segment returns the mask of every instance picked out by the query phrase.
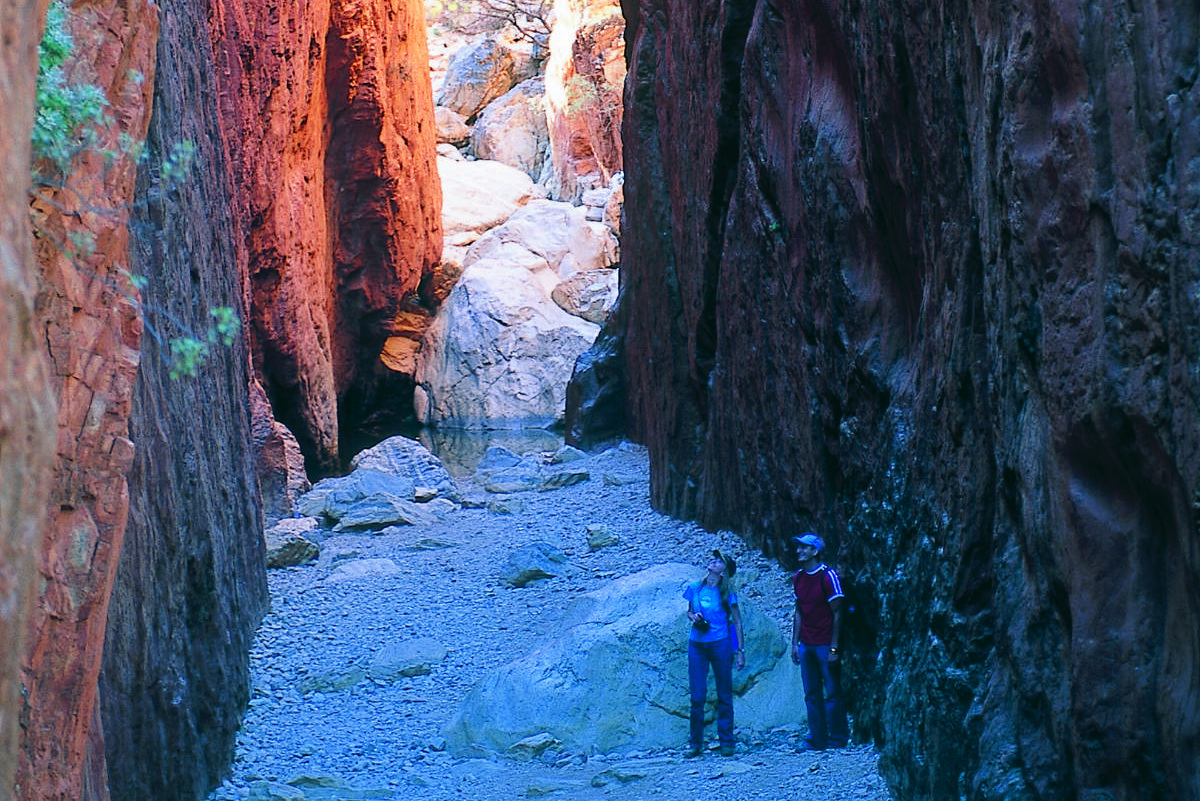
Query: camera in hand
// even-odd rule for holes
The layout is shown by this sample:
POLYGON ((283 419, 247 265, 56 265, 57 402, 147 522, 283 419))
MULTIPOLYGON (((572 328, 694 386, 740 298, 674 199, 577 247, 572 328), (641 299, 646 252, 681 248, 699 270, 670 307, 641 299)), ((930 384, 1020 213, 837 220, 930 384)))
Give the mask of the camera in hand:
POLYGON ((710 622, 706 620, 703 616, 698 615, 693 622, 693 627, 702 633, 706 633, 710 630, 711 626, 710 622))

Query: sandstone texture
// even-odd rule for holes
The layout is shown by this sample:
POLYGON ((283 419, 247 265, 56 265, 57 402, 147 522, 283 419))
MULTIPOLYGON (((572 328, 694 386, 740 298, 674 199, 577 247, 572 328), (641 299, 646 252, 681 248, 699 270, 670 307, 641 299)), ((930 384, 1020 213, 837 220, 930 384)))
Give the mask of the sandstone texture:
POLYGON ((28 618, 40 617, 33 599, 37 559, 45 517, 45 502, 50 489, 55 437, 55 396, 52 390, 44 342, 36 328, 37 265, 32 253, 29 230, 29 162, 41 20, 45 2, 21 0, 0 6, 0 26, 6 34, 0 42, 0 105, 6 110, 0 117, 0 477, 0 627, 0 693, 0 788, 11 788, 16 774, 21 710, 21 662, 28 618))
POLYGON ((625 96, 624 339, 631 432, 651 451, 653 500, 660 509, 740 532, 780 557, 799 525, 823 532, 855 600, 849 657, 857 735, 882 744, 881 767, 898 798, 1180 798, 1200 795, 1200 534, 1200 271, 1200 88, 1196 83, 1200 22, 1194 4, 875 3, 625 0, 630 69, 625 96))
POLYGON ((441 256, 440 186, 435 167, 436 130, 431 88, 426 77, 428 59, 423 10, 414 0, 375 0, 367 3, 333 2, 291 3, 274 7, 215 2, 210 32, 217 69, 221 123, 238 187, 236 215, 247 249, 239 255, 251 278, 250 334, 255 364, 276 415, 297 437, 314 480, 339 467, 339 412, 354 421, 371 405, 380 373, 376 367, 393 318, 441 256))
POLYGON ((129 513, 127 474, 135 455, 129 427, 143 325, 136 291, 128 278, 128 221, 137 163, 121 140, 142 141, 149 121, 158 8, 152 3, 112 1, 71 9, 65 25, 74 43, 67 69, 71 81, 99 86, 111 107, 110 118, 88 127, 95 140, 84 145, 69 166, 41 163, 32 212, 36 255, 40 264, 36 325, 48 355, 57 410, 53 479, 37 556, 37 600, 28 622, 22 657, 23 710, 19 766, 14 787, 19 798, 71 801, 83 797, 86 771, 95 770, 103 789, 103 759, 88 766, 89 752, 103 749, 96 720, 98 684, 108 609, 129 513))

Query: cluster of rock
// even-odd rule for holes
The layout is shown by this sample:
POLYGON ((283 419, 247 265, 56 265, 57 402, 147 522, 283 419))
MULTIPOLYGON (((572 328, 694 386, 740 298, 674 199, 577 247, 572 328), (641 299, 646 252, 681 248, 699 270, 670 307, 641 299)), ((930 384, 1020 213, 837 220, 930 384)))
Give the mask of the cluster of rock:
MULTIPOLYGON (((435 72, 438 167, 443 189, 443 257, 422 295, 423 311, 404 310, 384 348, 383 361, 391 370, 412 376, 414 414, 423 425, 480 429, 545 427, 563 420, 567 386, 577 357, 590 347, 614 305, 618 289, 619 239, 622 176, 618 159, 596 155, 611 152, 618 128, 607 136, 576 134, 595 122, 595 104, 554 100, 571 94, 564 81, 578 89, 580 78, 553 65, 571 59, 583 42, 601 48, 594 56, 604 63, 621 63, 621 36, 595 37, 596 27, 621 33, 610 21, 620 17, 618 4, 606 1, 589 10, 557 16, 553 45, 547 61, 545 43, 531 43, 504 30, 470 41, 453 53, 443 75, 435 72)), ((624 75, 622 66, 597 79, 618 99, 624 75)))
MULTIPOLYGON (((448 515, 462 508, 485 508, 493 514, 519 514, 526 508, 518 493, 551 491, 590 480, 590 470, 571 466, 587 455, 567 445, 550 454, 529 453, 521 456, 502 446, 491 446, 475 470, 475 481, 488 495, 465 497, 440 460, 418 441, 397 435, 353 457, 350 474, 321 480, 296 500, 295 515, 280 519, 264 531, 267 566, 277 568, 315 563, 321 555, 320 542, 339 533, 389 534, 396 526, 427 526, 447 519, 448 515)), ((514 551, 502 571, 503 584, 520 588, 536 580, 563 575, 570 567, 555 546, 540 543, 514 551)), ((597 548, 617 543, 602 525, 597 527, 592 540, 597 548)), ((636 481, 636 477, 605 472, 604 483, 615 485, 636 481)), ((372 572, 387 571, 386 565, 371 565, 372 572)))
MULTIPOLYGON (((658 561, 625 574, 596 571, 590 560, 638 546, 627 522, 576 524, 566 522, 596 511, 564 513, 547 506, 549 491, 564 490, 553 503, 577 506, 588 482, 614 494, 644 479, 624 461, 589 456, 568 446, 552 453, 519 455, 501 447, 491 447, 472 477, 457 484, 421 444, 397 436, 357 456, 350 476, 320 482, 298 502, 307 526, 309 585, 338 585, 343 605, 353 592, 379 598, 412 581, 413 569, 398 554, 461 547, 489 551, 490 574, 472 575, 471 583, 487 586, 493 614, 505 620, 513 613, 509 601, 560 591, 564 583, 589 589, 567 594, 553 625, 536 636, 531 649, 515 648, 508 661, 484 672, 426 747, 458 759, 559 760, 567 756, 676 748, 687 721, 687 620, 681 613, 683 587, 698 578, 696 565, 658 561), (483 509, 504 517, 481 527, 472 542, 471 523, 483 509), (527 497, 529 509, 504 510, 492 504, 527 497), (563 525, 584 531, 567 542, 555 534, 563 525), (438 503, 439 512, 421 514, 438 503)), ((446 628, 428 624, 412 628, 397 626, 381 642, 368 637, 291 672, 274 670, 272 684, 258 690, 300 704, 302 699, 354 692, 449 670, 447 656, 475 646, 446 638, 446 628)), ((737 714, 749 731, 793 730, 805 720, 800 672, 790 661, 778 617, 758 604, 776 598, 776 587, 749 558, 735 577, 746 638, 747 666, 734 674, 737 714)), ((439 599, 441 613, 452 619, 468 599, 439 599)), ((458 562, 452 557, 421 561, 451 576, 458 562)), ((672 545, 655 545, 656 554, 671 553, 672 545)))

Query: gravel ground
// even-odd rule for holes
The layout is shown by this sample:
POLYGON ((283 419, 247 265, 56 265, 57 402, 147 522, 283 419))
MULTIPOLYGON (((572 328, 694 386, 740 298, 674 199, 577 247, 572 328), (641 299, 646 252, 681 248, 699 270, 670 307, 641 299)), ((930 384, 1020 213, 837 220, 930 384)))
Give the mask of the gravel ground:
MULTIPOLYGON (((741 725, 736 756, 724 758, 712 751, 695 760, 682 757, 687 722, 680 720, 680 749, 609 754, 548 753, 532 761, 459 759, 446 752, 440 730, 473 685, 491 670, 524 654, 553 631, 559 615, 571 599, 617 578, 669 561, 702 562, 714 546, 736 556, 741 571, 756 568, 761 578, 742 591, 779 622, 790 626, 786 573, 726 531, 715 534, 653 512, 648 499, 648 462, 643 448, 627 444, 586 460, 591 480, 555 491, 522 493, 525 511, 510 516, 464 507, 434 526, 393 529, 386 535, 333 536, 324 541, 317 565, 270 571, 272 608, 259 630, 252 655, 255 690, 239 739, 232 778, 210 796, 210 801, 241 799, 499 799, 546 796, 556 799, 795 799, 883 801, 892 798, 877 771, 877 755, 869 745, 818 754, 796 753, 800 727, 757 733, 741 725), (353 667, 388 643, 420 637, 433 638, 448 647, 448 656, 427 674, 385 683, 362 677, 353 667), (495 578, 512 549, 539 540, 556 544, 579 569, 573 577, 552 579, 526 588, 505 588, 495 578), (390 559, 400 569, 395 574, 331 582, 333 568, 364 559, 390 559), (619 545, 589 552, 585 527, 602 522, 621 539, 619 545), (346 689, 312 692, 304 684, 316 676, 345 676, 346 689), (606 474, 633 480, 617 485, 602 480, 606 474), (767 598, 761 587, 779 588, 767 598)), ((467 497, 485 495, 470 477, 461 477, 459 485, 467 497)))

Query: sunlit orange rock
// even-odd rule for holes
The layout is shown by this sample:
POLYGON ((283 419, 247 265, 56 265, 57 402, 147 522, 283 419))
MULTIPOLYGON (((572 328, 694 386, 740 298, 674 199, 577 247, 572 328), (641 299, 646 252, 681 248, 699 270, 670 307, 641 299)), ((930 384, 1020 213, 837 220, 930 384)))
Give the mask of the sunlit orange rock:
POLYGON ((575 202, 585 190, 608 185, 612 175, 622 169, 622 94, 625 77, 625 23, 618 0, 560 0, 555 6, 557 16, 551 38, 551 55, 546 68, 546 105, 550 142, 555 170, 548 184, 552 197, 575 202))
POLYGON ((221 87, 219 106, 238 192, 235 209, 244 233, 251 292, 250 333, 255 364, 277 417, 297 435, 313 478, 337 469, 339 446, 338 405, 345 393, 368 392, 395 313, 437 263, 441 252, 440 187, 435 165, 436 137, 423 8, 416 0, 379 0, 361 3, 336 1, 259 6, 217 2, 212 32, 221 87))

